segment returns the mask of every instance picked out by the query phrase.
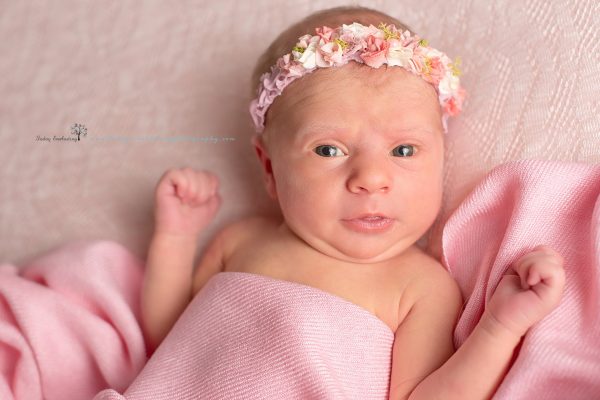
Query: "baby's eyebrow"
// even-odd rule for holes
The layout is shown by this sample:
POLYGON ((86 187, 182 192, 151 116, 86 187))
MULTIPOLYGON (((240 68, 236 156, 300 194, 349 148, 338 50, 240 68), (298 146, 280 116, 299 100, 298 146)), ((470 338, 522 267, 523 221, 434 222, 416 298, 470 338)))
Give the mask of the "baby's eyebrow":
POLYGON ((297 137, 302 138, 310 134, 316 133, 327 132, 333 133, 334 132, 342 132, 348 129, 341 127, 332 125, 320 124, 311 124, 313 125, 308 125, 300 128, 297 132, 297 137))
POLYGON ((425 128, 420 127, 417 127, 413 128, 401 129, 395 132, 405 132, 409 133, 414 132, 424 132, 430 135, 434 135, 434 133, 432 130, 425 128))
MULTIPOLYGON (((297 131, 297 138, 301 139, 312 134, 316 134, 324 132, 333 133, 340 132, 340 133, 348 130, 348 128, 333 125, 321 124, 315 124, 302 127, 297 131)), ((417 126, 413 127, 406 127, 390 128, 387 130, 391 136, 395 136, 399 134, 406 133, 416 133, 423 132, 431 136, 435 135, 434 131, 424 127, 417 126)))

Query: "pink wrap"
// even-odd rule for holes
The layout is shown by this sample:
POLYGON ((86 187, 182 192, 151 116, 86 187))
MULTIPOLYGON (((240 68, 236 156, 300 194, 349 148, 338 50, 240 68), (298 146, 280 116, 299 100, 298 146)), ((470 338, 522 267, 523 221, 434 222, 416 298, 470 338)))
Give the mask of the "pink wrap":
POLYGON ((493 170, 476 188, 449 219, 443 232, 443 245, 444 263, 461 287, 466 304, 455 331, 455 342, 458 347, 463 343, 476 324, 501 277, 510 265, 530 249, 539 244, 549 245, 565 258, 566 284, 564 296, 558 307, 542 321, 530 329, 522 342, 519 354, 493 399, 499 400, 554 399, 585 400, 600 399, 600 165, 538 161, 518 161, 501 165, 493 170))
POLYGON ((143 270, 142 263, 120 244, 105 241, 71 243, 27 263, 19 269, 9 264, 0 264, 0 400, 89 400, 101 389, 111 387, 124 390, 147 360, 144 342, 138 321, 140 284, 143 270))
POLYGON ((194 299, 137 378, 122 396, 110 389, 96 396, 96 400, 123 399, 131 400, 236 399, 316 399, 387 399, 394 334, 388 326, 370 312, 344 299, 312 287, 255 274, 239 272, 221 272, 211 278, 194 299))

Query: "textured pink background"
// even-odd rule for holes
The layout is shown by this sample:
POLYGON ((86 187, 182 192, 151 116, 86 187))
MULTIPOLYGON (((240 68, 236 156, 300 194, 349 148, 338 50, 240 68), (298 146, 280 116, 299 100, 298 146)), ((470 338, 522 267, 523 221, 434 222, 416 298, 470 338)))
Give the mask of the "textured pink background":
MULTIPOLYGON (((276 213, 263 188, 249 138, 253 128, 247 110, 251 68, 271 40, 290 23, 315 10, 349 3, 338 1, 277 2, 262 0, 248 2, 228 1, 157 1, 119 2, 41 1, 3 2, 0 17, 0 125, 0 260, 18 262, 65 242, 81 238, 107 238, 119 241, 144 258, 152 227, 152 196, 155 183, 167 168, 187 165, 216 171, 222 182, 223 206, 210 230, 199 240, 203 242, 226 222, 255 213, 276 213), (36 137, 71 136, 69 127, 75 123, 85 124, 89 134, 79 142, 37 142, 36 137), (215 143, 174 140, 182 136, 236 138, 215 143)), ((459 0, 445 3, 432 0, 405 0, 400 4, 394 1, 365 1, 357 4, 380 9, 404 21, 434 46, 463 59, 463 82, 470 94, 463 115, 449 123, 444 205, 430 242, 437 249, 441 226, 456 206, 491 168, 506 161, 529 158, 600 163, 600 4, 594 0, 555 1, 513 1, 459 0)))

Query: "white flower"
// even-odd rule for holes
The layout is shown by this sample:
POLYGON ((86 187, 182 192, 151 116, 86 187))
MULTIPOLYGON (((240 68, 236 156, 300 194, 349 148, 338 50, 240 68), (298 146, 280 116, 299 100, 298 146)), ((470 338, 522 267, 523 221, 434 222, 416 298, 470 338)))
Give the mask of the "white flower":
POLYGON ((343 24, 342 27, 342 33, 350 32, 351 33, 356 37, 360 38, 363 37, 365 32, 367 28, 363 25, 355 22, 350 25, 343 24))
POLYGON ((411 68, 410 61, 413 56, 413 50, 410 48, 402 46, 399 40, 392 39, 390 42, 390 46, 388 50, 387 59, 387 64, 390 66, 401 66, 405 68, 411 68))
POLYGON ((429 58, 439 58, 446 57, 445 54, 436 49, 430 48, 428 47, 424 49, 423 54, 429 58))
POLYGON ((316 64, 316 56, 317 48, 320 38, 319 36, 313 36, 301 56, 298 60, 303 66, 303 67, 307 69, 311 69, 315 68, 316 64))
POLYGON ((457 90, 459 86, 460 80, 457 76, 453 75, 451 71, 447 71, 444 77, 439 84, 439 89, 440 95, 451 95, 457 90))

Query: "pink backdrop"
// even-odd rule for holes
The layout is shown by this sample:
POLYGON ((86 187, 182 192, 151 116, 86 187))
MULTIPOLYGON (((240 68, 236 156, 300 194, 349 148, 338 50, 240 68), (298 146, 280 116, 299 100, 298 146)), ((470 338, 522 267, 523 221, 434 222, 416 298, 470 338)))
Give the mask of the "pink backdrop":
MULTIPOLYGON (((203 242, 226 222, 255 213, 277 213, 262 187, 258 165, 248 139, 253 131, 247 109, 251 67, 270 41, 290 23, 315 10, 348 3, 338 1, 278 2, 263 0, 248 2, 226 0, 165 2, 3 1, 0 17, 0 153, 4 164, 0 170, 0 260, 18 263, 52 247, 80 238, 106 238, 119 241, 144 258, 152 230, 152 193, 157 180, 168 167, 189 166, 214 170, 221 179, 223 206, 210 230, 199 240, 203 242), (80 141, 54 140, 54 136, 74 139, 70 126, 83 123, 88 132, 80 141)), ((358 4, 383 10, 403 21, 452 57, 460 55, 463 61, 463 82, 469 93, 463 115, 450 122, 443 208, 430 240, 434 253, 439 247, 439 234, 445 220, 472 188, 494 166, 512 160, 531 158, 599 163, 600 159, 600 5, 596 0, 540 1, 407 0, 401 1, 363 1, 358 4)))

